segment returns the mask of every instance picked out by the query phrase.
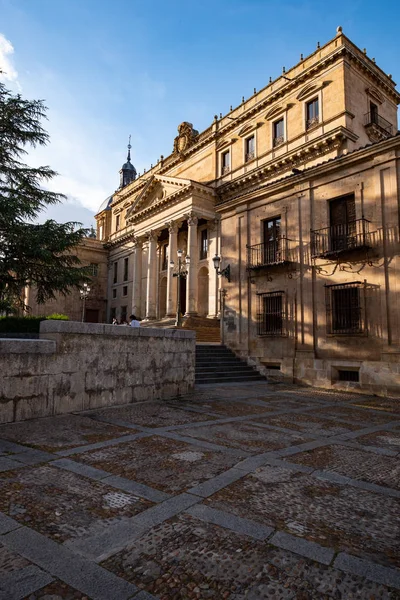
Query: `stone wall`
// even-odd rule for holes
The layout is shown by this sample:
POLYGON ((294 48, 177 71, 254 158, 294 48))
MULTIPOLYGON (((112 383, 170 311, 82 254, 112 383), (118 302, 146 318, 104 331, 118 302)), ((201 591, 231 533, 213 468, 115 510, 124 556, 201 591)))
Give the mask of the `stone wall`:
POLYGON ((195 351, 195 333, 191 331, 141 328, 72 322, 44 321, 41 325, 39 340, 0 339, 0 422, 10 422, 120 404, 125 404, 147 400, 172 398, 189 392, 194 387, 195 351))

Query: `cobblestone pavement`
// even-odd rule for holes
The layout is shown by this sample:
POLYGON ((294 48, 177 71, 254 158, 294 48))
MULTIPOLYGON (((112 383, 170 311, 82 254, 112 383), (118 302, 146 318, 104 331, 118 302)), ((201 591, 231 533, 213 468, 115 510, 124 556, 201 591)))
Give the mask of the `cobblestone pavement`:
POLYGON ((180 400, 137 404, 0 426, 0 600, 341 600, 400 600, 400 401, 284 385, 257 382, 252 384, 204 386, 180 400))

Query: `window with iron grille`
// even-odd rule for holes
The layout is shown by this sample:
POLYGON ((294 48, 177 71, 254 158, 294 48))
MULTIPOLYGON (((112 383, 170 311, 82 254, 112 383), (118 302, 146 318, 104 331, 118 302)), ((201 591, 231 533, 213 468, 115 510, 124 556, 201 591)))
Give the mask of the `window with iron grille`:
POLYGON ((95 263, 90 263, 90 264, 87 269, 88 269, 89 276, 90 275, 94 277, 98 277, 98 273, 99 265, 95 263))
POLYGON ((314 98, 314 99, 306 103, 306 130, 311 128, 319 123, 319 102, 318 98, 314 98))
POLYGON ((123 286, 122 295, 123 296, 127 296, 128 292, 128 286, 123 286))
POLYGON ((120 215, 117 215, 116 218, 116 231, 119 231, 120 227, 120 215))
POLYGON ((348 335, 357 334, 361 334, 365 332, 365 285, 361 282, 353 282, 351 283, 326 286, 327 331, 329 334, 344 334, 348 335))
POLYGON ((281 336, 285 335, 286 327, 286 311, 285 292, 281 291, 274 292, 258 294, 257 330, 257 335, 281 336))
POLYGON ((245 162, 252 161, 255 157, 255 136, 253 135, 245 139, 245 162))
POLYGON ((203 229, 200 233, 201 238, 200 245, 200 260, 206 259, 208 255, 208 233, 207 229, 203 229))
POLYGON ((284 119, 282 118, 273 123, 273 146, 275 147, 283 143, 284 141, 284 119))

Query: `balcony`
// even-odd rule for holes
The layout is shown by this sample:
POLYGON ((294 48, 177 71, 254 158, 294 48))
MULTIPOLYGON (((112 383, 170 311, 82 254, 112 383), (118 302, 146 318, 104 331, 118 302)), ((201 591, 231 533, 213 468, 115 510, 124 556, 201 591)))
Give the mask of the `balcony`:
POLYGON ((311 231, 311 253, 313 258, 320 257, 326 257, 332 255, 337 255, 346 252, 358 249, 366 249, 370 247, 370 242, 369 221, 363 218, 348 223, 332 226, 317 230, 311 231))
POLYGON ((393 127, 391 123, 373 111, 365 114, 364 117, 364 125, 366 129, 368 136, 372 142, 378 142, 384 139, 390 138, 393 134, 393 127))
POLYGON ((315 127, 319 124, 319 117, 317 116, 306 120, 306 129, 309 130, 315 127))
POLYGON ((283 237, 276 240, 251 246, 246 246, 247 250, 247 270, 258 269, 265 267, 270 267, 284 264, 290 262, 289 255, 288 239, 283 237))
POLYGON ((223 166, 222 167, 222 175, 226 175, 226 174, 230 173, 230 165, 225 165, 223 166))

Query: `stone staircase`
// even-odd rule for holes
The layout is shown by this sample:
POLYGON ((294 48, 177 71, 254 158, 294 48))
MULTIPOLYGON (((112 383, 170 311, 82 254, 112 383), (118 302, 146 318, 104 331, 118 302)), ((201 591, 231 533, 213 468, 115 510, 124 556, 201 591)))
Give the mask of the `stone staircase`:
POLYGON ((265 377, 251 367, 245 362, 235 356, 233 352, 224 346, 215 344, 196 344, 196 351, 195 385, 218 383, 239 382, 266 381, 265 377))
MULTIPOLYGON (((220 323, 219 319, 209 319, 202 317, 186 317, 183 321, 182 329, 192 330, 196 332, 196 342, 205 343, 220 343, 220 323)), ((141 321, 141 327, 156 328, 176 328, 175 323, 175 318, 165 318, 160 320, 146 321, 141 321)))

